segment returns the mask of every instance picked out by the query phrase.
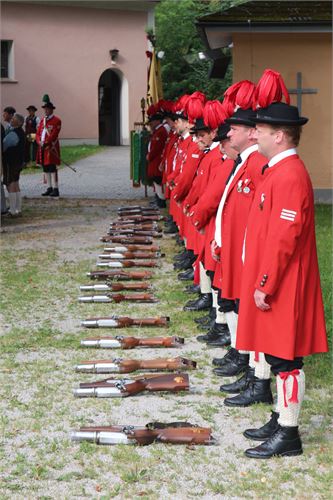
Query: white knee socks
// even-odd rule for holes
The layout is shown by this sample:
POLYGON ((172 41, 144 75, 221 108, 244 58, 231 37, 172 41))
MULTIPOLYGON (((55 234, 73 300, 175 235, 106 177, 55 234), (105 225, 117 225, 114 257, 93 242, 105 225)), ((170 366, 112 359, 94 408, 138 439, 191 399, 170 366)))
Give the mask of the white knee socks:
POLYGON ((255 377, 259 378, 260 379, 266 379, 264 380, 270 379, 271 373, 271 368, 269 364, 267 362, 263 353, 253 353, 251 351, 250 355, 250 359, 252 358, 252 354, 253 354, 253 366, 255 370, 255 377), (256 354, 258 355, 258 359, 257 361, 255 360, 256 354))
POLYGON ((237 314, 233 311, 229 312, 226 312, 225 315, 226 321, 230 332, 231 340, 231 347, 235 348, 236 342, 236 336, 238 320, 238 314, 237 314))
POLYGON ((16 213, 16 192, 10 192, 8 193, 9 203, 9 212, 13 215, 17 214, 16 213))
POLYGON ((16 195, 16 213, 21 213, 22 205, 22 200, 21 193, 20 191, 15 193, 16 195))
POLYGON ((278 423, 282 426, 291 427, 296 427, 298 424, 298 419, 302 402, 304 398, 305 386, 305 375, 303 370, 294 370, 290 372, 281 372, 276 376, 277 392, 278 399, 277 410, 279 413, 278 423))
POLYGON ((156 184, 158 183, 153 182, 154 188, 155 188, 155 192, 159 199, 165 200, 165 194, 164 196, 162 185, 156 184))
POLYGON ((211 284, 211 280, 209 276, 207 274, 202 263, 200 261, 199 263, 200 283, 200 290, 202 294, 209 293, 213 292, 212 291, 211 284))
POLYGON ((215 322, 218 324, 225 324, 227 323, 225 315, 225 313, 219 311, 218 300, 218 290, 216 290, 212 289, 212 296, 213 306, 216 310, 216 318, 215 322))
POLYGON ((58 188, 58 183, 57 172, 52 172, 51 174, 52 184, 53 188, 58 188))

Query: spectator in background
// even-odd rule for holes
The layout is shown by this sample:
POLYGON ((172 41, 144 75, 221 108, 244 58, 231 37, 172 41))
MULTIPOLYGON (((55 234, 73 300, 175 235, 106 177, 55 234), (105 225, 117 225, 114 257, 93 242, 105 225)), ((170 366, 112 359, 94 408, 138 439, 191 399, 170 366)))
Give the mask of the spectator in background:
POLYGON ((3 123, 5 130, 6 135, 7 133, 11 127, 11 120, 16 112, 16 110, 14 107, 10 106, 6 107, 5 107, 3 111, 3 123))
POLYGON ((9 197, 9 210, 8 214, 12 216, 16 216, 21 214, 21 194, 19 186, 19 177, 24 164, 25 140, 25 134, 23 129, 24 119, 22 115, 15 113, 10 122, 10 128, 3 140, 4 166, 4 184, 6 185, 9 197))
POLYGON ((40 122, 40 118, 35 114, 37 109, 34 105, 30 105, 26 108, 29 114, 25 118, 25 134, 26 138, 25 147, 25 164, 28 164, 30 161, 35 162, 36 160, 37 149, 36 136, 37 129, 40 122))
POLYGON ((1 186, 1 215, 2 215, 6 214, 8 210, 6 204, 5 194, 2 180, 3 172, 4 157, 3 150, 3 142, 5 135, 5 129, 2 123, 1 126, 1 164, 0 168, 1 186))

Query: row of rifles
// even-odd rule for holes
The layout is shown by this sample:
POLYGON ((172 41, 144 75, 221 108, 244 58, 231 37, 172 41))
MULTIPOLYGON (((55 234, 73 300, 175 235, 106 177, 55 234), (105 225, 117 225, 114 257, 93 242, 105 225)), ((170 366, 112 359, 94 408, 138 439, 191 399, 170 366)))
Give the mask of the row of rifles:
MULTIPOLYGON (((100 239, 106 244, 97 264, 98 269, 87 273, 94 284, 80 286, 80 291, 88 293, 79 297, 81 303, 119 303, 125 301, 140 303, 155 303, 159 301, 153 294, 153 288, 149 281, 153 275, 153 268, 159 267, 159 259, 164 257, 155 241, 164 236, 160 224, 163 217, 158 209, 148 206, 130 206, 118 208, 118 219, 111 223, 107 234, 100 239)), ((189 377, 186 371, 196 369, 196 362, 182 357, 173 358, 135 359, 123 359, 117 358, 85 361, 76 366, 76 371, 84 373, 122 374, 120 378, 114 376, 101 380, 81 383, 74 391, 74 396, 80 398, 94 397, 101 398, 127 397, 147 392, 176 392, 189 390, 189 377), (127 375, 138 371, 149 372, 138 375, 127 375)), ((154 421, 143 426, 121 425, 90 427, 82 427, 71 435, 72 441, 87 441, 98 444, 134 444, 143 445, 158 442, 180 444, 213 444, 215 440, 211 433, 211 429, 184 422, 163 423, 154 421)), ((176 336, 140 337, 121 335, 117 336, 91 337, 82 340, 80 345, 86 348, 120 349, 127 350, 144 347, 163 348, 180 348, 184 343, 184 339, 176 336)), ((150 317, 138 318, 113 315, 109 317, 95 317, 86 319, 80 323, 84 328, 111 328, 124 329, 132 327, 156 327, 165 328, 169 326, 170 317, 150 317)))

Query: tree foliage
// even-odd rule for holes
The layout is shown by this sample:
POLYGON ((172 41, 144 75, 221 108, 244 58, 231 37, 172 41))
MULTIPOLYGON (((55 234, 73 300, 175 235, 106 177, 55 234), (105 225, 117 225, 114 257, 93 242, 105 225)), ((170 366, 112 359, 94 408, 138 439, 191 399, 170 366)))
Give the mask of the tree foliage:
POLYGON ((202 16, 222 9, 239 2, 231 0, 162 0, 156 8, 156 44, 157 50, 163 50, 165 54, 162 62, 162 74, 164 97, 168 99, 174 99, 185 93, 191 93, 197 90, 204 92, 210 99, 222 96, 225 89, 231 84, 232 76, 232 69, 231 64, 224 79, 208 79, 208 72, 212 62, 199 59, 198 53, 206 49, 196 29, 195 21, 202 16))

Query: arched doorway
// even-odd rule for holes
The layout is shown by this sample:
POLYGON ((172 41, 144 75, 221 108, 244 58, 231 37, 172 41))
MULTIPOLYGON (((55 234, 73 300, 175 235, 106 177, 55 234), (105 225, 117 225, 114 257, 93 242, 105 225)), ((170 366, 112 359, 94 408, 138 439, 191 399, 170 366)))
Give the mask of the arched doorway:
POLYGON ((121 144, 120 139, 120 129, 121 125, 120 108, 121 86, 121 81, 117 73, 111 69, 107 69, 102 74, 99 80, 98 86, 99 132, 99 144, 102 145, 117 146, 121 144))

